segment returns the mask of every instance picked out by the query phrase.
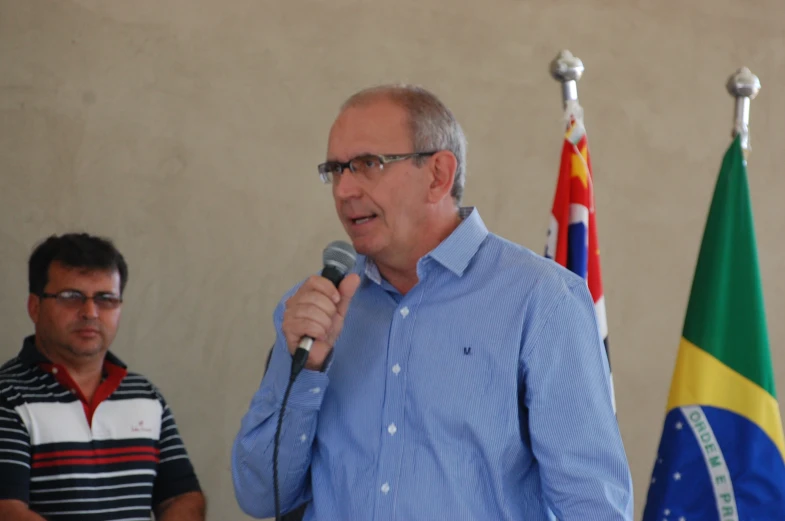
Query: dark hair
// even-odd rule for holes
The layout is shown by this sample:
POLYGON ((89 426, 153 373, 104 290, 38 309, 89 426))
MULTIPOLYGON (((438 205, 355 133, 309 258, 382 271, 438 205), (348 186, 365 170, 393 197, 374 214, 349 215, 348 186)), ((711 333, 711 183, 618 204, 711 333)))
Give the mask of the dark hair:
POLYGON ((108 271, 117 271, 120 276, 120 289, 121 295, 128 279, 128 268, 123 256, 109 239, 92 236, 86 233, 70 233, 59 236, 52 235, 37 246, 33 251, 28 262, 29 293, 38 295, 42 294, 48 282, 48 271, 52 262, 58 262, 70 268, 84 268, 89 270, 108 271))

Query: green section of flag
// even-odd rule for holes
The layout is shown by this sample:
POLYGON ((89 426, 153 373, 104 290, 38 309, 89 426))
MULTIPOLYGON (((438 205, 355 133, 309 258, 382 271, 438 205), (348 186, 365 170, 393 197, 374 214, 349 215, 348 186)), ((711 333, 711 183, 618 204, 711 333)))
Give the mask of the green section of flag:
POLYGON ((740 144, 740 137, 736 137, 724 156, 708 216, 695 273, 683 331, 683 337, 775 396, 775 388, 770 356, 763 296, 760 278, 752 212, 746 170, 746 164, 740 144))

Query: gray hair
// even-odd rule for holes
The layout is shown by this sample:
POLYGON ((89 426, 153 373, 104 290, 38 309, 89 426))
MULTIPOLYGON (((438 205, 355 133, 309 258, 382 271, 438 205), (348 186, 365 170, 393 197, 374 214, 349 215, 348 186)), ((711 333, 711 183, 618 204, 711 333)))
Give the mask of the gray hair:
MULTIPOLYGON (((454 154, 458 161, 451 193, 456 205, 460 205, 464 191, 466 175, 466 154, 467 142, 463 130, 451 111, 432 93, 420 86, 404 84, 388 84, 368 88, 358 92, 345 101, 341 107, 341 112, 348 108, 360 105, 380 99, 387 99, 407 110, 414 151, 426 152, 424 151, 448 150, 454 154)), ((425 163, 426 158, 417 158, 415 164, 420 166, 425 163)))

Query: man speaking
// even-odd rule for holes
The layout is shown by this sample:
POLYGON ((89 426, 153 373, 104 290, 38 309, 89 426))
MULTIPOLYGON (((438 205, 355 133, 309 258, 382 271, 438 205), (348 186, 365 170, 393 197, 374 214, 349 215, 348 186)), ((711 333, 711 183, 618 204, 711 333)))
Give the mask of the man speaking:
POLYGON ((322 180, 331 185, 337 214, 358 254, 354 269, 336 286, 324 277, 312 276, 285 294, 273 315, 277 335, 269 369, 246 414, 233 446, 232 465, 236 496, 243 511, 258 518, 275 515, 277 498, 284 513, 306 502, 304 520, 476 520, 545 521, 551 511, 562 521, 632 521, 633 497, 629 469, 612 406, 607 363, 586 282, 555 263, 487 231, 477 209, 460 206, 466 175, 466 137, 452 113, 432 94, 419 87, 393 85, 361 90, 343 105, 329 135, 326 162, 317 167, 322 180), (305 365, 292 384, 279 430, 278 422, 292 371, 293 355, 306 337, 313 340, 305 365))

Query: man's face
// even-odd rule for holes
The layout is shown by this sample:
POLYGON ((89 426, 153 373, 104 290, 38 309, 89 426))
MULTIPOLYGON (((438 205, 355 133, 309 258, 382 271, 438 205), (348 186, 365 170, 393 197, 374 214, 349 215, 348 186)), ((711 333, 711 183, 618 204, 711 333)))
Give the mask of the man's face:
MULTIPOLYGON (((382 170, 370 176, 356 174, 347 169, 331 181, 337 213, 356 250, 377 260, 397 257, 416 248, 425 226, 429 178, 428 163, 418 167, 412 159, 385 164, 382 170)), ((380 99, 347 109, 338 116, 330 132, 327 157, 328 161, 346 161, 367 154, 389 155, 422 152, 413 150, 406 110, 386 99, 380 99)))
MULTIPOLYGON (((46 298, 31 294, 28 301, 28 311, 35 325, 36 336, 46 350, 68 359, 102 356, 108 349, 115 337, 120 320, 121 306, 113 306, 110 299, 99 300, 89 299, 82 303, 80 299, 46 298)), ((60 294, 64 291, 77 292, 87 297, 94 297, 98 295, 120 297, 120 274, 116 271, 87 270, 68 267, 54 261, 50 266, 48 274, 48 282, 44 290, 47 295, 60 294)))

